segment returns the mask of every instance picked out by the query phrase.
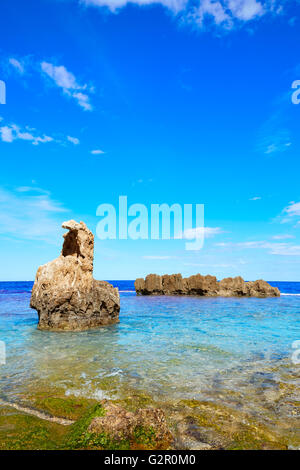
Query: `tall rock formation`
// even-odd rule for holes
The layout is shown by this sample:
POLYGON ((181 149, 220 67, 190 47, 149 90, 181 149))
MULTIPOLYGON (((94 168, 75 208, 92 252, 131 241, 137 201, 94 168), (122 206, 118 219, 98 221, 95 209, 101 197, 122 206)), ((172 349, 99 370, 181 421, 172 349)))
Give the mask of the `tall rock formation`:
POLYGON ((120 299, 118 289, 104 281, 98 281, 93 278, 94 238, 92 233, 83 222, 78 223, 72 220, 64 223, 62 227, 69 230, 64 236, 64 241, 61 255, 56 259, 40 267, 37 272, 31 298, 30 306, 38 311, 39 319, 38 328, 42 330, 69 331, 79 331, 119 322, 120 299))

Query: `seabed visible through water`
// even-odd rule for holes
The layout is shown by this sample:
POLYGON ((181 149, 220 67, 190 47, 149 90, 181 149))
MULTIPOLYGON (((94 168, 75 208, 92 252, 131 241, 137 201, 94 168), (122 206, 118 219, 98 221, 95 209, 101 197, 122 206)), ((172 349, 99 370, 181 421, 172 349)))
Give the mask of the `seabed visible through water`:
MULTIPOLYGON (((31 283, 0 286, 0 340, 5 341, 8 361, 0 369, 0 398, 35 408, 55 416, 73 420, 78 418, 89 406, 107 398, 121 403, 128 408, 152 405, 161 407, 165 410, 174 435, 177 448, 285 448, 300 448, 299 402, 300 366, 291 361, 293 342, 300 339, 300 297, 295 295, 264 299, 169 297, 137 297, 134 292, 121 292, 120 324, 100 329, 78 333, 58 333, 38 331, 36 313, 29 308, 31 283)), ((37 426, 55 427, 40 432, 48 437, 37 442, 27 437, 18 440, 18 426, 24 427, 24 421, 37 419, 2 406, 0 410, 0 448, 36 445, 56 448, 67 430, 60 430, 59 424, 38 422, 37 426)))

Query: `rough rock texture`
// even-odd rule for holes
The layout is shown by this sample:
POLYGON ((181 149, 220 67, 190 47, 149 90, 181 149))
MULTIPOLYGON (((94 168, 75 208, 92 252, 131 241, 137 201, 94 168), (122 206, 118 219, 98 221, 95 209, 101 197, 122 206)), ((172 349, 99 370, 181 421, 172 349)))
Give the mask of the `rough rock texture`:
POLYGON ((120 302, 118 289, 106 282, 93 280, 94 237, 92 233, 83 222, 77 223, 72 220, 64 223, 62 227, 69 230, 64 236, 64 241, 61 255, 56 259, 44 265, 39 267, 33 287, 30 306, 38 311, 39 319, 38 329, 49 330, 66 330, 79 331, 115 323, 119 321, 120 302))
POLYGON ((200 273, 186 278, 182 278, 181 274, 165 275, 161 276, 153 274, 149 274, 145 279, 140 278, 135 281, 135 287, 137 295, 186 295, 209 296, 220 296, 229 297, 233 296, 244 297, 276 297, 281 295, 279 289, 271 286, 265 281, 259 280, 252 282, 245 282, 241 277, 231 278, 226 278, 218 282, 216 277, 208 275, 203 277, 200 273))
POLYGON ((109 435, 113 439, 117 441, 121 440, 138 441, 142 439, 149 441, 157 448, 166 447, 166 445, 172 441, 173 437, 169 430, 163 410, 156 408, 147 408, 139 409, 135 412, 130 412, 119 406, 104 400, 101 404, 104 410, 104 416, 94 418, 90 424, 88 431, 91 433, 100 434, 104 433, 109 435))

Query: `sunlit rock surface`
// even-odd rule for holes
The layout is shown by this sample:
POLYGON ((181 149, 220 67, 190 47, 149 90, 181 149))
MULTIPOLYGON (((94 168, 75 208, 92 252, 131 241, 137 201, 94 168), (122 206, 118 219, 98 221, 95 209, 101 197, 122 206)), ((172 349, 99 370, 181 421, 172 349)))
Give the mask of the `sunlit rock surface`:
POLYGON ((64 330, 79 331, 119 322, 120 299, 118 289, 104 281, 98 281, 93 278, 94 238, 92 233, 83 222, 78 223, 72 220, 64 223, 62 227, 69 230, 64 236, 64 241, 61 255, 56 259, 40 267, 37 272, 31 298, 30 306, 38 311, 39 319, 38 328, 44 330, 64 330))
POLYGON ((280 292, 278 288, 272 286, 263 280, 259 280, 251 282, 246 282, 240 277, 230 278, 226 278, 218 282, 216 277, 208 275, 204 276, 197 274, 183 279, 181 274, 165 275, 161 276, 154 274, 150 274, 144 279, 139 277, 135 282, 135 287, 137 295, 194 295, 198 296, 249 297, 275 297, 280 296, 280 292))

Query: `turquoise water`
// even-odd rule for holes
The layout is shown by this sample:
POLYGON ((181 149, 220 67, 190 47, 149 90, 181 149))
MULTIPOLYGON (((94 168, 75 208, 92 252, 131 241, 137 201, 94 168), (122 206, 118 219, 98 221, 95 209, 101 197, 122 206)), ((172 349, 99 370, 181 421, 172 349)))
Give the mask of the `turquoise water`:
POLYGON ((280 382, 299 384, 300 366, 292 363, 292 343, 300 338, 300 295, 295 295, 300 284, 286 287, 287 293, 279 298, 261 299, 173 297, 137 297, 132 290, 132 283, 117 284, 122 288, 120 321, 118 325, 81 333, 58 333, 37 331, 37 313, 29 308, 31 283, 0 283, 0 340, 6 342, 7 364, 0 366, 0 395, 8 399, 15 399, 42 385, 65 388, 65 393, 97 398, 117 396, 122 387, 140 389, 162 399, 201 398, 218 399, 255 409, 261 400, 277 390, 280 382))

